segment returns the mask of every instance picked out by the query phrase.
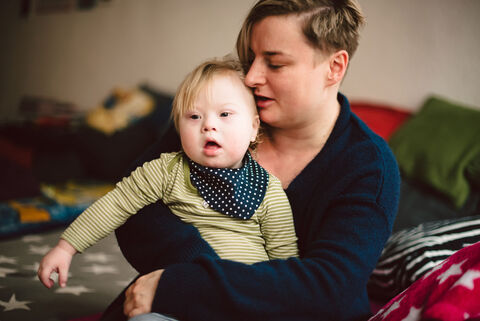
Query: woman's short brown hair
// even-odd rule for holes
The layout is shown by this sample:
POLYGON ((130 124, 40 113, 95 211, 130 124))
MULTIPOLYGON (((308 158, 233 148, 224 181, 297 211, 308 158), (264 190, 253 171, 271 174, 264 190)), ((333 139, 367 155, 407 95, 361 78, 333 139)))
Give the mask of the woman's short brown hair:
POLYGON ((247 72, 253 60, 252 54, 249 45, 252 29, 255 24, 268 16, 297 15, 303 19, 303 32, 306 38, 313 46, 325 52, 330 53, 339 50, 346 50, 351 58, 357 49, 359 37, 359 29, 364 24, 365 20, 359 5, 356 0, 260 0, 252 8, 244 22, 237 39, 237 53, 245 72, 247 72))

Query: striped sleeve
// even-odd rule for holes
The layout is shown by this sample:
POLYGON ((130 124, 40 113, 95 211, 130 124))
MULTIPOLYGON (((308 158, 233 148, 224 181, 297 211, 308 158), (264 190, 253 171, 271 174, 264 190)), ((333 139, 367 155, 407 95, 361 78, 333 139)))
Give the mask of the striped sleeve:
POLYGON ((298 256, 297 238, 296 236, 291 208, 287 197, 278 178, 270 174, 269 177, 269 185, 264 199, 265 205, 265 213, 260 222, 260 228, 265 240, 265 249, 270 259, 285 259, 294 256, 298 256))
POLYGON ((146 163, 132 172, 130 176, 126 177, 116 185, 114 189, 95 202, 80 215, 64 232, 61 237, 69 242, 77 251, 82 252, 89 247, 108 235, 125 222, 130 216, 135 214, 142 208, 147 205, 155 202, 163 197, 167 164, 171 158, 171 154, 162 154, 160 158, 146 163))

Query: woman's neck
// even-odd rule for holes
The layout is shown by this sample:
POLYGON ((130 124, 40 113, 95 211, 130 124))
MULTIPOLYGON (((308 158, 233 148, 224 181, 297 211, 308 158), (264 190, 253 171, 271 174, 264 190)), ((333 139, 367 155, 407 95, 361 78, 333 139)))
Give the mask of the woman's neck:
POLYGON ((299 126, 291 128, 275 128, 267 126, 265 128, 265 142, 271 145, 271 147, 283 153, 288 153, 290 149, 293 151, 317 149, 321 149, 324 145, 331 133, 333 129, 340 112, 340 105, 336 99, 329 104, 330 105, 323 106, 321 111, 318 112, 320 116, 316 118, 314 117, 310 118, 309 123, 299 126))
POLYGON ((274 128, 266 126, 264 136, 256 154, 257 161, 265 168, 280 179, 284 188, 288 187, 290 183, 308 164, 322 149, 329 137, 333 129, 340 112, 340 105, 336 99, 333 103, 322 108, 321 113, 322 116, 299 128, 274 128))

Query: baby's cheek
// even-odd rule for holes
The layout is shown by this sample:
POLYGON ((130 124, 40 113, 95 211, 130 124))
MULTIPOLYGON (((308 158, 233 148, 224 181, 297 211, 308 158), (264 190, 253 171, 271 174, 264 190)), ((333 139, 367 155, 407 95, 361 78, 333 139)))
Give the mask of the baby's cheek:
POLYGON ((194 156, 194 144, 195 146, 193 139, 189 139, 188 137, 182 137, 182 148, 183 150, 189 158, 195 157, 194 156))

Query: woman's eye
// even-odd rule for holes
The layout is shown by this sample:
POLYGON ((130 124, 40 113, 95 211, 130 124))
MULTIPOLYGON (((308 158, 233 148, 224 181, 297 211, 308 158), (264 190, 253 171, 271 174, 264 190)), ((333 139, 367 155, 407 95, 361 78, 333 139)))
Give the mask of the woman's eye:
POLYGON ((227 117, 232 113, 228 112, 222 112, 220 115, 220 117, 227 117))
POLYGON ((284 66, 282 65, 268 64, 268 67, 271 69, 275 69, 273 70, 278 69, 284 66))

